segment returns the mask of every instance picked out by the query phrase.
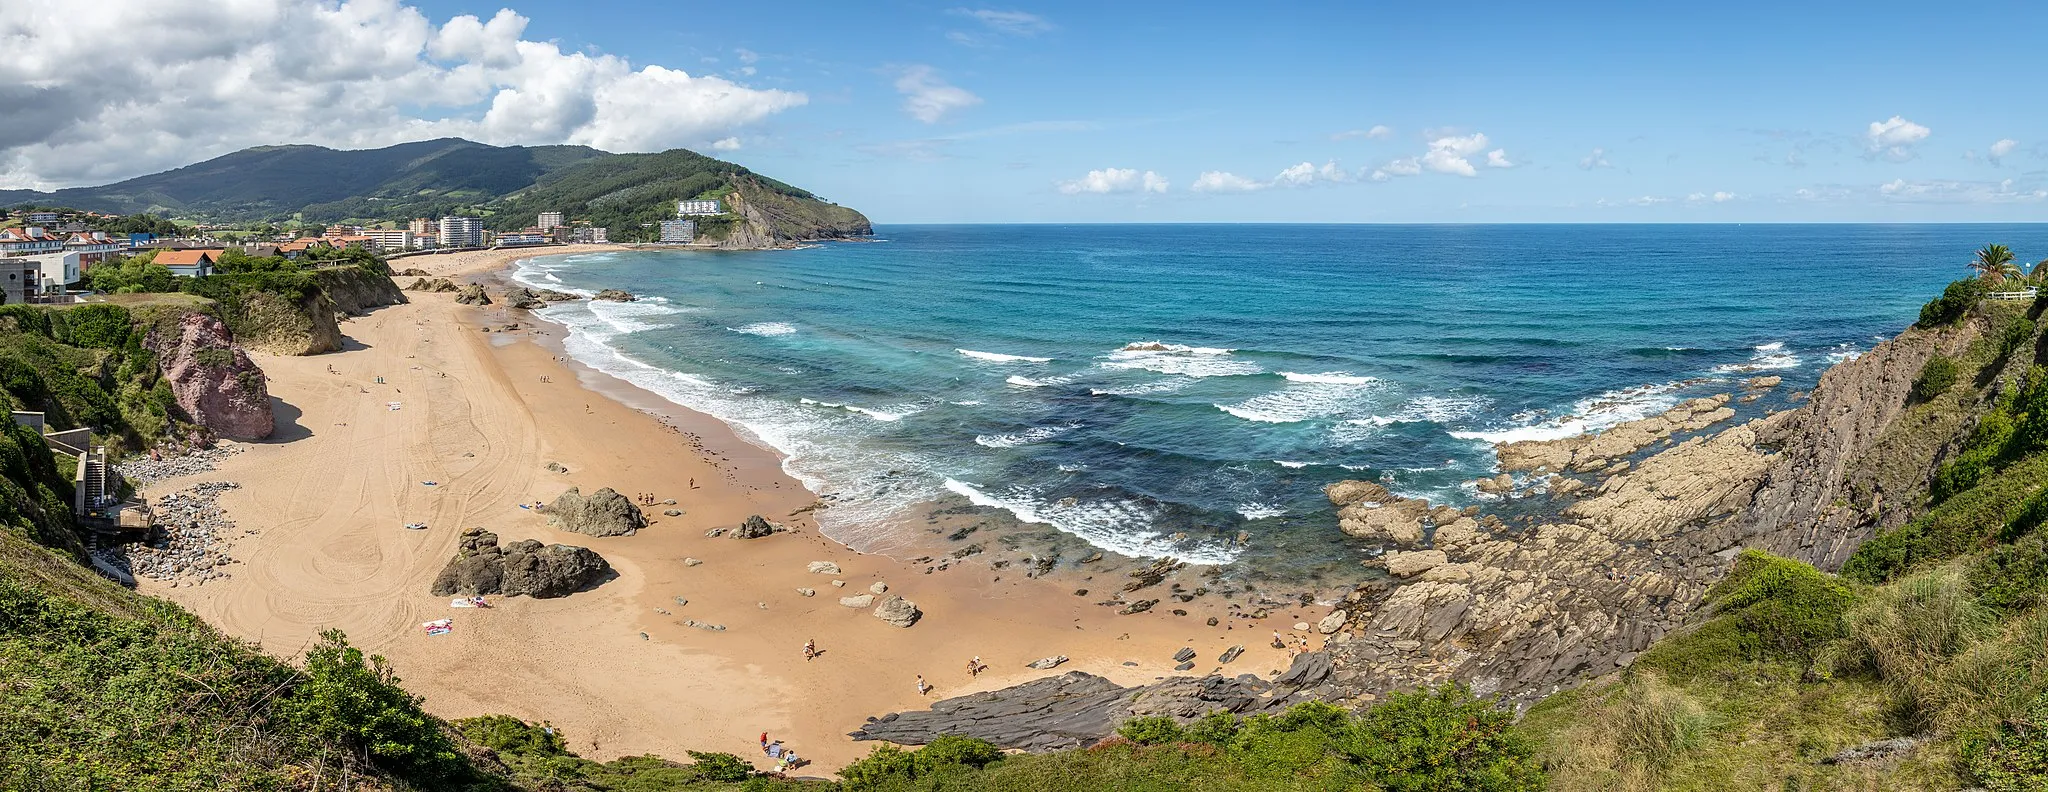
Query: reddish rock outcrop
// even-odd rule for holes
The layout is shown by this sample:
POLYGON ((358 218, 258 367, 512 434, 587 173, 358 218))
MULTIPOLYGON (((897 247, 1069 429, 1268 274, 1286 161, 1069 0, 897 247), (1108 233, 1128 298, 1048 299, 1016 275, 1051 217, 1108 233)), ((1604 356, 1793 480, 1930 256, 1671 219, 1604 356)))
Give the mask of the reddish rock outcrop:
POLYGON ((223 437, 239 440, 255 440, 267 437, 273 432, 273 417, 264 374, 234 342, 222 321, 205 313, 190 313, 173 323, 162 324, 150 331, 145 341, 156 355, 165 380, 170 384, 178 408, 186 419, 223 437))

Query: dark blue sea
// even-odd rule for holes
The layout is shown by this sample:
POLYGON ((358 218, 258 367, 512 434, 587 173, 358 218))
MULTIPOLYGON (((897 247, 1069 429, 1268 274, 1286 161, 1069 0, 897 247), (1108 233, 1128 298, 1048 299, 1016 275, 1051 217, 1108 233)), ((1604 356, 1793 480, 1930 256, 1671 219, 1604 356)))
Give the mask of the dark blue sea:
POLYGON ((1946 282, 1967 276, 1970 253, 1988 241, 2010 245, 2025 262, 2048 257, 2048 225, 1590 225, 1420 226, 1334 225, 882 226, 875 242, 764 252, 633 251, 529 260, 516 269, 519 281, 556 289, 628 288, 641 302, 558 303, 543 315, 568 327, 571 355, 687 407, 721 418, 787 455, 786 469, 835 504, 819 514, 828 534, 855 545, 882 540, 939 504, 964 498, 1128 554, 1224 563, 1240 552, 1228 537, 1307 536, 1342 544, 1319 488, 1340 478, 1377 478, 1402 493, 1463 506, 1486 499, 1466 482, 1494 473, 1491 441, 1564 436, 1659 412, 1685 398, 1732 391, 1752 376, 1783 376, 1786 384, 1745 411, 1784 408, 1787 394, 1811 388, 1824 370, 1906 327, 1946 282))

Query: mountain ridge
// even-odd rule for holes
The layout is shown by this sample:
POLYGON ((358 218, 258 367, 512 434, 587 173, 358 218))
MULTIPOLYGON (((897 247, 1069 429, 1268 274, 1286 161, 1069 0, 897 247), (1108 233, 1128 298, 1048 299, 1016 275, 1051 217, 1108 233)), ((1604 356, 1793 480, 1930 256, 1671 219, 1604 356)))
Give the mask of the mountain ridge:
MULTIPOLYGON (((565 211, 571 218, 613 228, 615 240, 651 241, 658 235, 654 223, 673 215, 673 200, 741 191, 743 186, 758 196, 771 193, 803 204, 809 223, 777 229, 776 242, 868 234, 868 221, 856 211, 817 200, 813 194, 734 164, 681 149, 642 154, 615 154, 584 146, 494 146, 456 138, 442 138, 371 149, 344 150, 305 144, 257 146, 182 167, 94 187, 73 187, 52 191, 0 190, 0 205, 53 205, 120 214, 150 213, 206 222, 247 223, 292 221, 315 223, 395 221, 460 214, 482 216, 490 228, 513 231, 533 224, 538 211, 565 211)), ((717 240, 729 224, 707 219, 699 227, 717 240)))

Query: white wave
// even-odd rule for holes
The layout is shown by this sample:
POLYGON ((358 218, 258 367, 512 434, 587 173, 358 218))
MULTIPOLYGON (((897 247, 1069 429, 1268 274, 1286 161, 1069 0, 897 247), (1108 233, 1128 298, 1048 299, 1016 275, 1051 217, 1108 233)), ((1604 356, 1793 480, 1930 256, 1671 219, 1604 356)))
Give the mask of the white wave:
POLYGON ((1116 369, 1140 369, 1162 373, 1198 377, 1235 376, 1261 373, 1263 369, 1255 362, 1228 359, 1234 350, 1221 348, 1193 347, 1154 341, 1132 343, 1111 352, 1100 367, 1116 369))
POLYGON ((1033 379, 1018 375, 1013 375, 1006 378, 1005 382, 1010 385, 1019 387, 1034 388, 1061 385, 1068 381, 1068 378, 1058 377, 1043 379, 1033 379))
POLYGON ((667 316, 684 313, 683 310, 663 305, 633 302, 591 301, 587 306, 587 310, 620 334, 628 334, 671 326, 648 320, 652 317, 667 316))
POLYGON ((959 406, 976 406, 984 404, 984 402, 979 400, 966 400, 962 401, 954 401, 950 403, 959 406))
POLYGON ((1158 516, 1155 510, 1141 503, 1126 501, 1087 501, 1069 500, 1046 502, 1033 492, 1014 490, 992 495, 971 484, 948 478, 943 483, 945 489, 965 497, 976 506, 1005 510, 1022 522, 1048 525, 1080 538, 1101 549, 1138 558, 1172 557, 1195 564, 1218 565, 1229 563, 1236 555, 1234 550, 1215 542, 1197 543, 1173 541, 1152 525, 1158 516))
POLYGON ((889 422, 899 421, 910 414, 914 414, 917 410, 913 408, 895 412, 871 409, 853 405, 815 400, 808 398, 800 398, 798 402, 804 405, 838 409, 866 416, 875 420, 889 422))
POLYGON ((1534 440, 1554 440, 1602 430, 1623 423, 1651 416, 1669 410, 1679 402, 1676 392, 1699 381, 1687 380, 1605 392, 1575 403, 1569 414, 1528 425, 1489 431, 1454 431, 1449 433, 1452 437, 1498 444, 1534 440))
POLYGON ((1386 426, 1399 423, 1415 423, 1430 422, 1442 424, 1472 416, 1489 404, 1491 400, 1481 397, 1455 397, 1419 396, 1402 405, 1400 410, 1390 415, 1377 415, 1349 422, 1354 424, 1378 426, 1386 426))
POLYGON ((1270 503, 1254 503, 1243 503, 1237 506, 1237 512, 1248 520, 1253 520, 1277 517, 1286 514, 1288 510, 1283 506, 1270 503))
POLYGON ((992 448, 1011 448, 1040 443, 1058 436, 1079 427, 1080 423, 1063 425, 1037 427, 1014 433, 978 435, 974 440, 977 444, 992 448))
POLYGON ((1241 419, 1270 423, 1290 423, 1353 414, 1369 395, 1382 389, 1382 383, 1376 379, 1366 378, 1361 381, 1313 381, 1292 383, 1278 390, 1252 397, 1233 405, 1215 404, 1217 408, 1241 419))
POLYGON ((1756 346, 1750 359, 1740 363, 1717 365, 1713 370, 1720 373, 1740 373, 1797 368, 1802 364, 1801 358, 1796 354, 1786 351, 1784 341, 1777 341, 1756 346))
POLYGON ((1276 464, 1285 468, 1296 469, 1304 468, 1312 463, 1306 462, 1282 460, 1271 460, 1276 464))
POLYGON ((760 322, 727 329, 735 332, 766 337, 796 334, 797 330, 792 324, 781 322, 760 322))
POLYGON ((1194 379, 1183 377, 1109 388, 1090 388, 1090 394, 1098 396, 1133 396, 1174 392, 1185 388, 1194 383, 1194 379))
POLYGON ((1830 366, 1858 359, 1865 352, 1852 344, 1846 342, 1836 346, 1825 356, 1825 360, 1830 366))
POLYGON ((1036 357, 987 352, 956 348, 956 352, 966 357, 982 361, 1004 363, 1044 363, 1051 362, 1052 358, 1048 357, 1036 357))
POLYGON ((1371 384, 1379 382, 1377 377, 1351 375, 1347 372, 1332 372, 1316 374, 1309 374, 1290 372, 1279 372, 1282 377, 1294 382, 1334 384, 1371 384))

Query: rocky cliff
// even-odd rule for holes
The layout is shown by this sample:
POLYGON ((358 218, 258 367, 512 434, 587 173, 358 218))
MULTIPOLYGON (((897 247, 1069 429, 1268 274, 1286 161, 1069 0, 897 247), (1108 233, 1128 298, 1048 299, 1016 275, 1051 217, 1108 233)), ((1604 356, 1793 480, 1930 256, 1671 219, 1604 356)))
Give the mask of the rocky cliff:
POLYGON ((343 337, 338 324, 341 318, 362 315, 377 307, 404 303, 408 300, 392 280, 351 265, 314 270, 308 274, 312 286, 302 298, 271 291, 254 291, 241 296, 236 317, 241 342, 252 349, 272 354, 302 356, 341 350, 343 337))
POLYGON ((169 384, 177 406, 187 420, 228 439, 255 440, 268 437, 273 430, 273 417, 264 374, 236 344, 222 320, 208 313, 190 312, 175 320, 152 325, 143 343, 157 355, 163 378, 169 384))
POLYGON ((759 249, 785 247, 804 241, 853 238, 872 234, 872 228, 867 218, 856 210, 816 200, 796 197, 768 189, 749 176, 733 176, 733 191, 725 196, 728 212, 739 218, 715 244, 723 249, 759 249))

